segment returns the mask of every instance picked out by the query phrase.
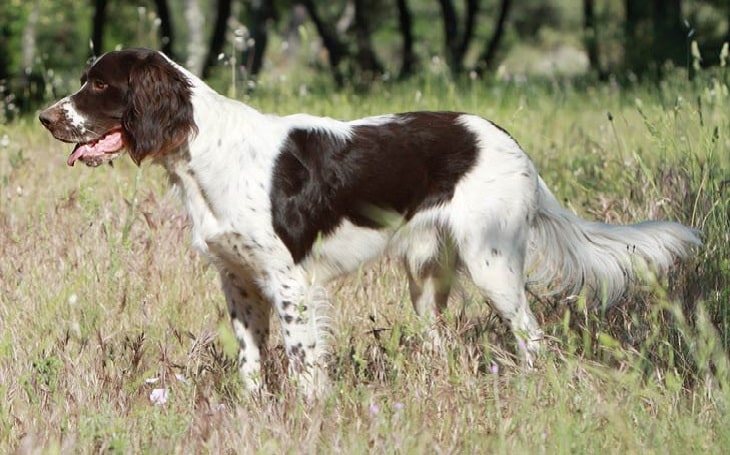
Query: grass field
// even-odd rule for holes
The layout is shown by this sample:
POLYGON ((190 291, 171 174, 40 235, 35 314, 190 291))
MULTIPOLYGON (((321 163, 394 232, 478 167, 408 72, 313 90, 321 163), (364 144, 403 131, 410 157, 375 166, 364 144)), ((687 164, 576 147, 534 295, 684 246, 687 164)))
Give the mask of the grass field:
POLYGON ((308 93, 276 81, 263 86, 246 102, 261 110, 283 114, 302 111, 342 118, 416 109, 451 109, 478 113, 507 128, 532 157, 546 182, 566 205, 586 218, 625 224, 650 218, 677 220, 702 230, 704 246, 670 276, 634 289, 622 305, 605 313, 583 311, 582 302, 532 302, 549 340, 536 372, 525 372, 514 363, 512 342, 502 325, 466 285, 452 296, 444 350, 436 353, 423 349, 402 274, 391 260, 376 263, 329 287, 333 305, 332 395, 313 403, 303 403, 284 381, 284 361, 279 338, 272 339, 268 381, 272 396, 255 399, 244 394, 233 364, 235 346, 215 271, 189 248, 187 220, 160 169, 144 164, 140 170, 124 157, 111 168, 65 167, 69 147, 53 141, 31 117, 0 128, 0 452, 251 453, 379 452, 396 453, 584 453, 725 453, 730 447, 730 384, 727 349, 730 344, 730 97, 726 85, 705 74, 701 83, 669 82, 653 87, 622 89, 608 85, 580 90, 568 84, 452 84, 436 78, 408 85, 384 86, 369 95, 308 93))

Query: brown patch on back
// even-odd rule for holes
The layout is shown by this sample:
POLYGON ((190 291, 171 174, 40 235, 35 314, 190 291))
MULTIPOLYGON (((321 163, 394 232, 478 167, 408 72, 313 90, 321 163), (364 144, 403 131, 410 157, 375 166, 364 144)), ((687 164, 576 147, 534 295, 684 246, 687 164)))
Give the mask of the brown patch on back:
POLYGON ((451 112, 415 112, 395 115, 392 122, 375 125, 357 125, 352 127, 353 136, 349 139, 335 136, 325 131, 310 129, 292 129, 275 164, 271 193, 272 213, 274 228, 298 263, 307 255, 318 235, 329 235, 345 218, 358 226, 380 228, 386 223, 376 212, 396 213, 407 220, 418 212, 451 200, 458 180, 474 166, 478 152, 476 136, 455 120, 462 114, 451 112))

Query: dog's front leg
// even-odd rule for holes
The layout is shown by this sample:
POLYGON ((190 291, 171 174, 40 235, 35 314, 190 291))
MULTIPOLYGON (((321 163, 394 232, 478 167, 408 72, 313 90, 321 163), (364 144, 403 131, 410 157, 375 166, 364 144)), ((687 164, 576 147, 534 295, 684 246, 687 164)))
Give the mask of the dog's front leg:
POLYGON ((308 283, 300 269, 296 266, 287 270, 287 272, 271 278, 267 284, 269 297, 279 317, 289 366, 289 375, 299 390, 308 398, 312 398, 325 392, 328 387, 326 368, 326 329, 324 325, 326 318, 322 315, 328 303, 327 294, 323 287, 308 283))
POLYGON ((270 306, 260 294, 258 290, 245 275, 237 275, 233 272, 222 268, 220 272, 223 292, 224 292, 234 334, 239 344, 238 362, 240 375, 247 389, 253 392, 259 391, 263 387, 262 367, 263 355, 266 350, 266 346, 269 335, 270 306))
POLYGON ((284 342, 289 363, 289 373, 299 389, 308 397, 316 396, 328 388, 325 368, 326 334, 322 312, 327 304, 326 292, 323 287, 310 283, 304 270, 295 263, 283 245, 275 241, 267 243, 265 235, 253 236, 228 231, 206 241, 210 253, 222 267, 223 288, 228 301, 235 332, 241 346, 239 358, 244 381, 251 388, 261 387, 255 381, 260 374, 260 362, 259 349, 263 348, 268 330, 268 315, 272 308, 280 320, 284 342), (266 302, 270 305, 264 310, 260 302, 266 302))

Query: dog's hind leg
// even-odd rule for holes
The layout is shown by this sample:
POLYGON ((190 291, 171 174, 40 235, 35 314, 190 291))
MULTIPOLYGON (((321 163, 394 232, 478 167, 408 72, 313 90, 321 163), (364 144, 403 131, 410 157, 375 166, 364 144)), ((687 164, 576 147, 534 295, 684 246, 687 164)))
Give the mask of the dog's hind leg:
POLYGON ((408 266, 406 267, 408 278, 410 296, 416 314, 426 322, 435 322, 441 315, 445 309, 450 291, 454 269, 446 265, 442 264, 437 261, 433 261, 422 265, 421 267, 415 270, 408 266))
POLYGON ((439 345, 438 325, 441 321, 442 314, 446 309, 449 295, 456 273, 456 257, 452 243, 440 237, 435 229, 431 232, 415 235, 407 252, 404 259, 404 265, 407 273, 410 297, 414 310, 421 320, 427 333, 434 345, 439 345))
POLYGON ((512 231, 502 231, 485 238, 484 231, 479 232, 465 238, 460 245, 460 253, 465 266, 472 280, 499 315, 504 322, 508 324, 517 340, 518 346, 528 367, 532 367, 540 346, 543 334, 528 304, 525 293, 524 261, 526 238, 526 226, 512 231))

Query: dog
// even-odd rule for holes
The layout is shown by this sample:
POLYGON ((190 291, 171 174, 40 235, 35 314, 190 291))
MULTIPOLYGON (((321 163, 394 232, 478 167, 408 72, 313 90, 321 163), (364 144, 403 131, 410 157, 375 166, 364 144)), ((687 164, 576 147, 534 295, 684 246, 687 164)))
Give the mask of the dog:
POLYGON ((262 348, 266 346, 272 310, 280 321, 289 367, 289 374, 304 393, 311 396, 327 388, 325 307, 320 291, 323 284, 387 253, 403 260, 414 310, 428 325, 435 324, 446 307, 455 269, 468 276, 513 332, 526 365, 531 365, 538 353, 543 335, 527 302, 526 288, 544 295, 585 292, 611 306, 636 277, 639 262, 661 273, 701 244, 697 231, 674 222, 652 221, 622 227, 586 221, 562 208, 540 177, 528 156, 505 130, 478 116, 454 112, 414 112, 376 116, 348 122, 302 114, 283 116, 266 115, 238 101, 224 97, 158 51, 144 49, 130 49, 103 54, 83 72, 80 89, 41 112, 38 118, 57 140, 76 144, 66 163, 99 166, 127 153, 137 165, 147 159, 164 166, 192 222, 192 245, 217 266, 235 335, 240 345, 237 365, 246 388, 258 391, 262 386, 262 348))

